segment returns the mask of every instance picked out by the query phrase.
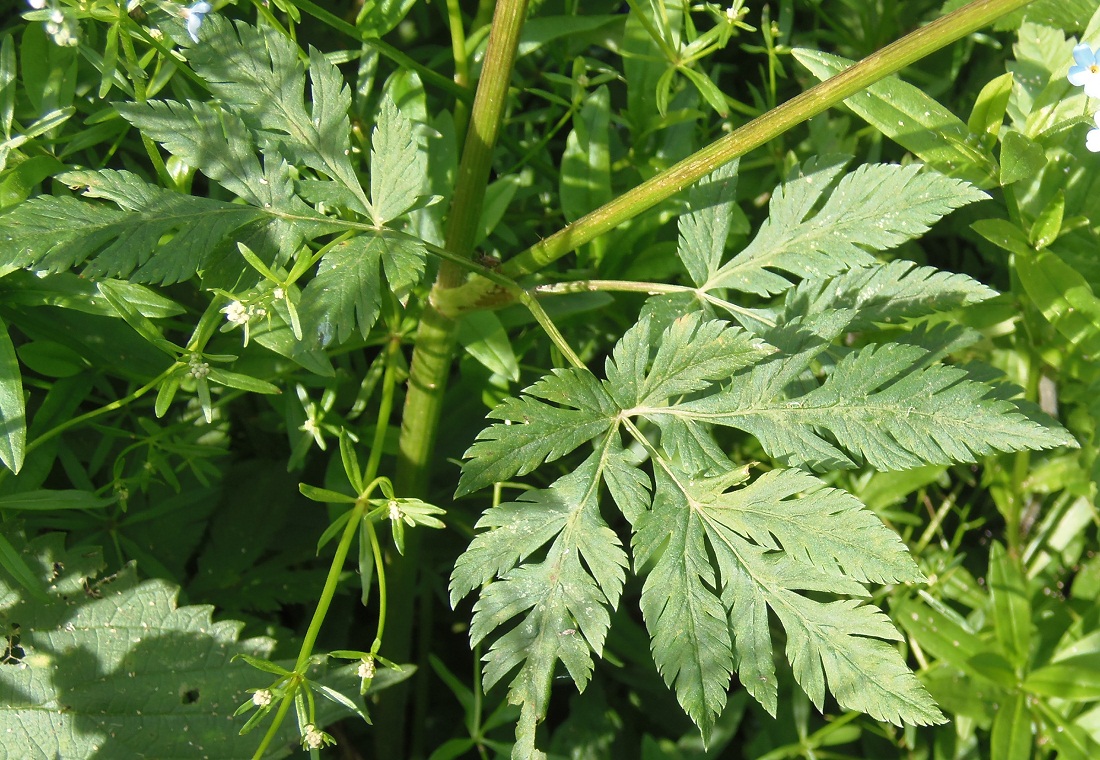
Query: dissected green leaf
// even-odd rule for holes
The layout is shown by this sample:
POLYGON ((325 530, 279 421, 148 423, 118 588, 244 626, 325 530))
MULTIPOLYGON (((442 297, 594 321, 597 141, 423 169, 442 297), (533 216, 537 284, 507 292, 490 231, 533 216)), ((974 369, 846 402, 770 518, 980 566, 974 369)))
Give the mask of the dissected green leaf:
POLYGON ((383 303, 384 288, 402 295, 415 283, 424 267, 426 254, 422 244, 413 238, 382 233, 358 235, 330 248, 321 259, 317 274, 302 291, 299 314, 307 344, 325 347, 334 337, 338 344, 348 340, 356 326, 361 336, 366 338, 378 317, 383 303))
POLYGON ((262 166, 253 139, 244 121, 235 112, 216 108, 208 103, 199 101, 178 102, 167 100, 118 104, 119 113, 149 137, 163 145, 171 153, 202 172, 251 205, 271 212, 280 211, 308 218, 317 215, 294 194, 288 165, 276 151, 265 151, 262 166))
POLYGON ((202 268, 214 247, 236 229, 265 216, 261 209, 172 192, 150 185, 127 171, 102 170, 65 172, 59 178, 72 185, 84 187, 86 197, 108 199, 119 207, 87 202, 68 197, 40 196, 23 203, 0 218, 0 231, 9 241, 3 263, 53 272, 67 271, 91 258, 86 274, 93 277, 133 276, 136 281, 170 283, 186 279, 202 268), (172 232, 174 237, 162 244, 162 237, 172 232))
POLYGON ((525 748, 524 757, 534 755, 535 725, 545 717, 556 663, 559 659, 581 691, 592 674, 591 652, 601 655, 610 621, 609 608, 616 608, 624 581, 627 558, 615 533, 603 522, 598 506, 599 454, 593 454, 578 468, 546 489, 524 495, 523 500, 489 510, 477 525, 491 530, 477 535, 469 550, 457 563, 451 578, 452 604, 473 589, 495 578, 499 579, 485 587, 475 607, 469 634, 474 646, 495 629, 521 614, 524 619, 492 644, 485 658, 486 689, 520 665, 520 670, 510 684, 509 701, 522 707, 517 732, 517 748, 525 748), (531 556, 551 541, 541 562, 531 556))
POLYGON ((732 207, 736 200, 737 174, 740 162, 734 161, 723 165, 690 188, 687 195, 688 212, 680 217, 678 226, 679 236, 677 252, 695 285, 702 286, 713 276, 719 267, 729 235, 732 207))
POLYGON ((649 573, 642 591, 641 610, 651 636, 653 659, 666 684, 674 688, 680 704, 700 729, 705 742, 709 738, 715 717, 724 707, 734 666, 732 645, 725 609, 714 589, 719 587, 717 574, 708 560, 704 543, 705 519, 683 493, 673 488, 666 478, 659 478, 652 509, 639 518, 633 544, 636 571, 655 559, 657 563, 649 573))
MULTIPOLYGON (((693 296, 667 299, 628 329, 605 361, 605 381, 582 369, 557 370, 492 412, 495 423, 467 450, 459 494, 526 473, 591 441, 596 452, 553 487, 581 476, 593 493, 602 480, 633 528, 634 570, 647 576, 640 602, 657 668, 707 742, 724 707, 734 671, 747 691, 775 715, 779 694, 772 629, 777 619, 786 633, 786 654, 796 680, 819 710, 830 692, 841 706, 899 725, 943 723, 943 715, 893 645, 902 638, 883 612, 863 602, 867 583, 909 583, 924 579, 901 540, 855 498, 798 469, 774 469, 748 483, 751 462, 738 467, 711 428, 731 426, 751 433, 771 458, 800 466, 849 467, 861 461, 887 471, 969 461, 993 452, 1075 445, 1069 433, 1022 402, 989 370, 938 365, 947 353, 973 342, 979 334, 946 323, 912 328, 893 344, 851 348, 836 343, 847 333, 979 302, 996 294, 972 279, 901 261, 880 265, 870 253, 912 239, 953 208, 985 197, 970 185, 913 167, 869 166, 851 173, 828 193, 844 162, 822 159, 773 195, 771 217, 748 249, 718 268, 732 206, 721 186, 695 192, 696 211, 681 218, 680 248, 693 280, 709 288, 734 288, 769 296, 793 285, 771 267, 803 279, 780 312, 765 308, 740 315, 750 331, 708 317, 693 296), (636 440, 624 448, 624 431, 636 440)), ((528 678, 537 660, 544 675, 561 658, 580 687, 587 680, 589 650, 563 653, 533 638, 545 625, 565 625, 569 607, 542 605, 548 587, 557 582, 572 513, 547 490, 490 510, 452 577, 452 602, 483 586, 476 640, 531 608, 522 625, 494 644, 502 653, 490 656, 493 681, 520 665, 512 700, 525 706, 518 733, 520 756, 534 755, 533 725, 545 715, 545 682, 528 678)), ((928 651, 961 660, 968 673, 1001 680, 1000 664, 964 656, 985 648, 975 635, 933 622, 914 635, 928 651)))
POLYGON ((944 366, 915 367, 928 351, 915 345, 869 346, 842 359, 823 385, 803 395, 788 398, 774 381, 774 371, 767 362, 755 368, 724 392, 681 405, 682 412, 713 424, 729 425, 754 433, 769 454, 785 461, 816 467, 849 467, 862 460, 881 470, 905 469, 931 463, 967 462, 994 451, 1014 451, 1077 444, 1063 428, 1045 426, 1022 415, 1014 403, 996 396, 992 386, 968 379, 966 370, 944 366))
POLYGON ((873 324, 895 322, 984 301, 997 295, 996 291, 965 275, 941 271, 931 267, 921 267, 900 259, 885 264, 850 270, 829 280, 806 280, 788 292, 784 308, 786 322, 800 315, 832 309, 853 309, 856 313, 848 329, 855 331, 869 329, 873 324))
POLYGON ((354 210, 371 216, 372 210, 351 162, 349 109, 351 104, 351 94, 338 69, 316 50, 311 49, 309 58, 310 104, 307 109, 304 88, 305 78, 298 48, 287 36, 271 26, 251 26, 242 22, 233 24, 213 13, 203 21, 212 28, 204 44, 189 48, 190 65, 209 83, 214 94, 240 111, 246 123, 262 132, 288 161, 305 165, 339 182, 347 193, 354 210))
POLYGON ((867 267, 875 262, 869 251, 890 249, 927 231, 933 223, 955 209, 988 196, 964 181, 949 178, 918 166, 864 165, 842 178, 818 210, 816 205, 848 160, 834 158, 807 161, 799 175, 776 190, 769 205, 770 214, 751 243, 715 273, 703 287, 707 290, 728 288, 765 295, 781 292, 792 286, 790 280, 769 270, 778 269, 804 279, 829 277, 852 267, 867 267))
POLYGON ((614 350, 612 359, 606 362, 607 388, 621 408, 663 406, 668 399, 703 389, 715 381, 728 378, 737 371, 758 361, 776 350, 746 331, 722 321, 705 319, 701 313, 695 312, 677 319, 662 334, 652 355, 649 319, 643 319, 625 334, 614 350))
POLYGON ((767 549, 777 551, 781 549, 796 560, 811 565, 824 574, 876 583, 920 582, 924 580, 904 543, 855 497, 842 490, 822 487, 821 481, 801 470, 772 470, 745 487, 717 495, 707 511, 716 521, 767 549))
POLYGON ((556 460, 607 430, 616 411, 614 403, 603 385, 589 373, 578 370, 557 370, 524 390, 524 397, 507 399, 489 415, 494 418, 506 421, 484 429, 464 455, 467 459, 456 492, 460 496, 514 476, 528 473, 544 462, 556 460), (556 407, 544 402, 554 403, 566 408, 556 407))
POLYGON ((371 185, 372 217, 375 224, 381 226, 400 216, 413 207, 422 193, 427 165, 426 156, 419 148, 413 132, 412 122, 398 108, 389 97, 383 99, 372 138, 371 159, 371 185))

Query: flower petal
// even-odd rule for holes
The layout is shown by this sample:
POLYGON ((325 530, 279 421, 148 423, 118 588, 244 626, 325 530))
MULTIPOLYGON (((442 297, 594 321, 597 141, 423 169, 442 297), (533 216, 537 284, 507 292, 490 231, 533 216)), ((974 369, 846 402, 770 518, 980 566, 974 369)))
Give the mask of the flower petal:
POLYGON ((1090 67, 1096 63, 1096 54, 1090 46, 1086 44, 1078 44, 1073 50, 1073 57, 1076 63, 1083 67, 1090 67))
POLYGON ((187 18, 186 25, 187 31, 194 42, 199 43, 198 32, 203 19, 202 15, 197 13, 193 13, 187 18))
POLYGON ((1070 83, 1075 86, 1083 86, 1090 76, 1090 72, 1088 68, 1077 65, 1070 67, 1067 77, 1070 83))
POLYGON ((1100 129, 1091 129, 1086 136, 1086 149, 1095 153, 1100 152, 1100 129))

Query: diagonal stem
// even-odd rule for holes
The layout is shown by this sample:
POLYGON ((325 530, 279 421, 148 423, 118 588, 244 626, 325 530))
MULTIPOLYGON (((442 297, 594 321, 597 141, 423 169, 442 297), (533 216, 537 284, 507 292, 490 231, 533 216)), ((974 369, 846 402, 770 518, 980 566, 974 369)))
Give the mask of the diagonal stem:
MULTIPOLYGON (((514 279, 539 271, 554 261, 644 212, 696 182, 718 167, 759 147, 795 126, 839 103, 889 75, 994 21, 1001 16, 1027 5, 1032 0, 977 0, 926 25, 737 129, 531 247, 502 265, 499 272, 514 279)), ((511 301, 511 294, 479 277, 462 286, 451 290, 437 304, 450 315, 456 316, 466 311, 505 304, 511 301)))

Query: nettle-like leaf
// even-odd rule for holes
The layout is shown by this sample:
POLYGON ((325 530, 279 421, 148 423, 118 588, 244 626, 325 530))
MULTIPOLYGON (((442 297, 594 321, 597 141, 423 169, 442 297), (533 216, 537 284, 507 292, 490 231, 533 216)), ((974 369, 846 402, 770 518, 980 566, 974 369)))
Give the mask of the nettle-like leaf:
POLYGON ((350 91, 336 67, 312 47, 309 54, 310 106, 306 106, 305 77, 297 45, 279 30, 265 26, 256 27, 240 22, 233 24, 217 15, 210 15, 203 23, 211 28, 202 45, 189 48, 189 62, 209 84, 213 93, 238 110, 247 124, 265 137, 265 149, 274 148, 291 162, 309 167, 338 182, 344 190, 353 210, 371 217, 380 226, 385 220, 376 219, 351 162, 349 108, 351 104, 350 91))
MULTIPOLYGON (((940 215, 981 195, 964 183, 893 167, 871 167, 846 177, 816 215, 812 212, 840 167, 823 163, 773 201, 773 228, 756 238, 776 242, 771 256, 760 243, 741 283, 783 282, 758 289, 761 294, 789 289, 790 281, 766 270, 773 266, 806 279, 787 298, 787 308, 756 312, 748 331, 708 317, 685 300, 678 319, 652 308, 614 347, 601 381, 585 369, 556 370, 492 412, 496 420, 466 452, 460 495, 530 471, 590 443, 594 450, 580 467, 522 501, 490 510, 452 577, 452 603, 481 585, 475 641, 519 615, 528 615, 494 647, 487 668, 494 681, 519 666, 510 699, 523 706, 516 757, 542 757, 533 745, 535 722, 543 717, 555 657, 583 690, 590 675, 594 636, 583 655, 552 638, 589 625, 596 606, 615 607, 596 566, 563 541, 582 507, 558 493, 565 485, 584 495, 584 514, 598 515, 595 492, 604 484, 633 529, 634 573, 647 576, 640 601, 657 668, 706 739, 723 706, 735 671, 746 689, 773 715, 778 701, 771 622, 777 619, 786 631, 786 654, 796 679, 820 710, 829 691, 840 705, 897 724, 934 724, 944 718, 892 644, 901 637, 882 611, 863 602, 869 583, 916 583, 923 579, 901 541, 853 496, 825 485, 803 469, 776 468, 752 480, 749 465, 738 467, 713 437, 714 425, 733 427, 753 434, 773 459, 798 467, 850 467, 863 461, 883 470, 973 460, 988 453, 1075 445, 1064 429, 1012 397, 1018 392, 982 368, 938 365, 948 349, 969 339, 964 330, 915 328, 893 344, 849 348, 838 344, 847 331, 985 300, 994 293, 972 280, 904 262, 878 265, 865 249, 892 246, 919 233, 940 215), (891 218, 865 214, 868 186, 890 195, 891 218), (591 575, 563 576, 557 571, 568 558, 591 575), (561 584, 583 595, 582 623, 561 584), (625 432, 647 455, 633 458, 622 443, 625 432), (819 217, 837 223, 835 232, 818 223, 819 217)), ((718 215, 732 213, 718 177, 709 209, 692 211, 694 220, 681 226, 681 246, 693 252, 684 260, 694 279, 715 268, 727 231, 718 215)))
MULTIPOLYGON (((233 657, 239 653, 262 658, 270 654, 275 642, 265 638, 239 641, 240 622, 211 622, 211 606, 176 607, 177 588, 160 580, 139 582, 131 565, 115 575, 95 580, 103 565, 100 551, 66 552, 62 534, 45 535, 28 543, 11 529, 5 534, 48 590, 45 602, 28 598, 0 574, 0 625, 7 645, 0 667, 0 729, 5 746, 25 757, 179 757, 183 745, 192 755, 225 759, 249 756, 254 751, 254 737, 240 737, 231 722, 235 707, 249 699, 245 689, 263 686, 264 676, 233 657)), ((296 743, 294 735, 284 734, 280 755, 296 743)))
MULTIPOLYGON (((803 278, 823 279, 853 267, 866 267, 876 262, 870 251, 891 249, 926 232, 934 222, 956 208, 986 198, 986 194, 962 180, 952 179, 919 166, 865 165, 844 176, 828 196, 824 195, 849 160, 845 156, 809 160, 795 177, 775 190, 769 206, 770 214, 751 244, 711 275, 701 288, 708 291, 722 287, 764 295, 777 294, 792 286, 789 279, 771 270, 776 269, 803 278)), ((681 235, 689 235, 692 228, 682 226, 681 235)))

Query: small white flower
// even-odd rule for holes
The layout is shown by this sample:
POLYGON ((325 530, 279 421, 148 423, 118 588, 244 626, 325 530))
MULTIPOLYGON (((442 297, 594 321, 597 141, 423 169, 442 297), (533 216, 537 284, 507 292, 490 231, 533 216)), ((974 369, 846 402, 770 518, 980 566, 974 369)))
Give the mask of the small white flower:
POLYGON ((1100 111, 1094 117, 1097 128, 1091 129, 1086 136, 1086 148, 1091 152, 1100 152, 1100 111))
POLYGON ((303 731, 302 739, 307 748, 312 749, 319 749, 323 747, 324 743, 324 735, 316 728, 314 724, 305 724, 303 731))
POLYGON ((61 25, 65 19, 64 13, 58 8, 54 8, 49 15, 49 24, 57 26, 61 25))
POLYGON ((267 689, 259 689, 252 695, 252 702, 258 707, 266 707, 272 703, 273 699, 273 695, 271 691, 267 689))
POLYGON ((263 318, 267 313, 266 309, 260 306, 250 305, 247 309, 247 313, 249 317, 255 316, 263 318))
POLYGON ((277 301, 285 298, 285 290, 281 287, 276 287, 272 292, 273 299, 277 301))
POLYGON ((28 4, 32 9, 37 10, 43 10, 46 6, 46 0, 27 0, 28 4))
POLYGON ((190 357, 189 362, 189 367, 188 374, 195 379, 202 379, 209 375, 210 367, 208 363, 201 361, 201 357, 197 354, 190 357))
POLYGON ((366 680, 373 679, 376 673, 376 666, 372 656, 368 658, 363 658, 357 668, 357 675, 362 679, 366 680))
POLYGON ((239 301, 235 300, 219 311, 225 313, 228 322, 238 325, 246 325, 250 317, 248 309, 239 301))
POLYGON ((397 521, 402 519, 402 515, 397 501, 391 500, 388 506, 388 516, 391 521, 397 521))

